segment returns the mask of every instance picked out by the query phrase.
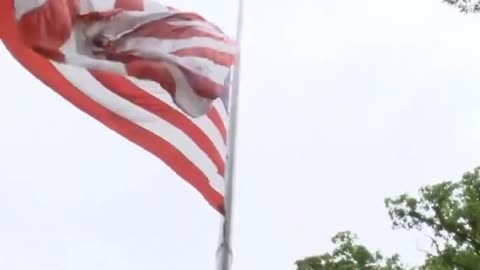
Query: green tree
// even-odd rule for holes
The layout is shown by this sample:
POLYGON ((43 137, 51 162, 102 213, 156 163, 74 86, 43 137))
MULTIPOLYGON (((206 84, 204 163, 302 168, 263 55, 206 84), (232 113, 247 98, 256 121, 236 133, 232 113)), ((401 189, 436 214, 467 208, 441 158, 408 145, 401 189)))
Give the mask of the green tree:
POLYGON ((443 2, 456 7, 460 9, 461 12, 466 13, 475 13, 480 12, 480 1, 478 0, 443 0, 443 2))
POLYGON ((422 270, 441 270, 445 269, 474 270, 480 270, 480 169, 478 168, 471 172, 465 173, 459 182, 445 182, 421 188, 418 198, 405 194, 393 199, 386 199, 385 203, 393 223, 394 228, 407 230, 416 229, 431 235, 432 251, 427 254, 427 258, 422 270))
POLYGON ((331 253, 327 253, 317 256, 308 257, 296 262, 297 270, 381 270, 406 270, 407 268, 400 263, 400 259, 398 255, 386 258, 378 251, 373 252, 364 246, 357 244, 357 236, 349 232, 340 232, 332 238, 332 241, 336 246, 331 253))
POLYGON ((465 173, 460 181, 456 182, 447 181, 421 188, 418 196, 403 194, 395 198, 386 198, 385 205, 392 222, 394 229, 411 230, 420 230, 431 239, 431 249, 426 251, 426 258, 423 265, 413 268, 408 268, 401 263, 398 255, 386 258, 379 251, 373 252, 363 246, 356 243, 357 239, 354 234, 347 232, 338 233, 332 240, 336 247, 332 252, 317 256, 309 257, 296 262, 297 270, 404 270, 408 269, 429 270, 480 270, 480 167, 470 172, 465 173))

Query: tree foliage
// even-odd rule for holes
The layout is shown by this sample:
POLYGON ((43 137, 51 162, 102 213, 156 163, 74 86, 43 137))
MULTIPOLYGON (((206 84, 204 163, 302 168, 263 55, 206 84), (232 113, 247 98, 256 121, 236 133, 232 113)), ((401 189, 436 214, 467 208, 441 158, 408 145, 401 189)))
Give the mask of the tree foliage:
POLYGON ((432 269, 436 265, 445 265, 451 269, 480 270, 480 169, 476 168, 473 172, 465 173, 462 179, 458 182, 445 182, 421 188, 419 198, 415 198, 405 194, 393 199, 386 199, 385 203, 395 228, 410 230, 414 229, 433 234, 430 236, 433 251, 427 254, 427 260, 424 269, 432 269))
POLYGON ((443 0, 444 3, 457 7, 463 13, 475 13, 480 12, 480 1, 478 0, 443 0))
POLYGON ((394 198, 386 198, 385 203, 394 229, 411 230, 420 230, 431 239, 431 249, 426 251, 426 258, 423 265, 413 268, 408 268, 400 262, 400 257, 396 255, 385 258, 379 251, 373 252, 363 246, 356 243, 357 239, 354 234, 347 232, 338 233, 332 240, 336 247, 332 252, 317 256, 306 258, 296 262, 297 270, 405 270, 409 269, 424 270, 480 270, 480 167, 470 172, 465 173, 460 181, 456 182, 448 181, 424 187, 420 189, 418 196, 403 194, 394 198))
MULTIPOLYGON (((379 251, 372 252, 364 246, 357 243, 357 236, 350 232, 340 232, 331 239, 336 246, 332 252, 305 258, 296 262, 297 270, 480 270, 480 168, 476 168, 473 172, 467 172, 459 182, 445 182, 421 188, 418 197, 403 194, 395 198, 386 198, 385 204, 392 222, 394 229, 415 230, 425 232, 431 240, 431 250, 427 251, 425 262, 421 266, 410 268, 401 263, 399 255, 385 258, 379 251)), ((446 4, 456 7, 463 13, 480 13, 480 0, 441 0, 446 4)))
POLYGON ((378 251, 373 252, 364 246, 357 244, 357 236, 350 232, 340 232, 332 238, 332 242, 336 245, 335 249, 330 253, 327 253, 317 256, 308 257, 302 260, 297 261, 297 270, 371 270, 405 270, 406 268, 400 263, 400 259, 398 255, 386 258, 378 251))

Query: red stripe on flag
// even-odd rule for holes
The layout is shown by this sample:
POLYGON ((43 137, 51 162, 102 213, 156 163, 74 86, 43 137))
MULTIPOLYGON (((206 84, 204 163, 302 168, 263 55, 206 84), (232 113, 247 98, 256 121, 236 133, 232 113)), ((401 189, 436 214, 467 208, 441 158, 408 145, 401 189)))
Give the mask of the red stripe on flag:
POLYGON ((170 18, 176 20, 183 20, 200 21, 207 22, 207 20, 198 14, 197 13, 189 12, 181 12, 179 13, 173 14, 173 15, 168 18, 170 18))
MULTIPOLYGON (((115 3, 114 7, 117 8, 121 9, 139 11, 143 11, 144 9, 144 1, 142 0, 116 0, 115 3)), ((100 1, 104 1, 102 0, 97 0, 100 1)))
POLYGON ((227 141, 227 132, 224 121, 222 119, 219 113, 215 107, 212 107, 208 113, 208 117, 216 127, 220 133, 225 144, 227 141))
MULTIPOLYGON (((150 80, 154 81, 158 83, 173 96, 175 95, 176 87, 175 80, 163 61, 145 60, 134 57, 138 59, 129 61, 125 61, 126 65, 127 74, 136 78, 150 80)), ((129 56, 125 54, 124 59, 120 54, 117 59, 127 60, 129 56)))
POLYGON ((13 0, 2 0, 4 1, 0 1, 0 39, 2 39, 8 32, 8 25, 11 19, 15 17, 13 0))
MULTIPOLYGON (((99 121, 108 127, 160 158, 180 176, 196 188, 215 209, 223 214, 224 212, 222 195, 217 192, 210 186, 209 181, 205 175, 181 153, 168 142, 148 131, 123 118, 101 106, 80 91, 58 72, 50 62, 45 59, 24 46, 20 39, 19 33, 16 30, 14 17, 10 15, 10 19, 5 22, 7 29, 3 41, 10 52, 24 67, 48 86, 75 106, 99 121)), ((8 14, 13 16, 13 13, 4 9, 12 6, 8 4, 3 0, 0 3, 0 15, 8 14)))
POLYGON ((174 55, 182 57, 188 56, 199 57, 205 58, 210 60, 219 65, 227 66, 231 66, 235 60, 235 56, 232 54, 219 51, 211 48, 203 47, 191 47, 182 49, 172 52, 174 55))
POLYGON ((225 86, 217 83, 213 81, 207 77, 188 69, 181 66, 179 68, 185 76, 189 84, 198 96, 214 100, 222 95, 225 90, 225 86))
POLYGON ((24 14, 17 23, 20 35, 23 41, 27 46, 40 53, 58 61, 63 61, 64 57, 59 48, 69 39, 72 31, 73 21, 78 12, 79 4, 79 0, 67 0, 63 1, 53 0, 48 0, 42 5, 24 14))
POLYGON ((127 79, 121 76, 104 72, 90 71, 91 74, 102 84, 111 91, 142 108, 158 116, 184 132, 188 136, 198 145, 203 152, 205 152, 215 165, 219 174, 223 176, 224 172, 224 162, 220 154, 213 143, 203 131, 187 117, 161 100, 151 95, 135 85, 127 79))
POLYGON ((99 12, 95 11, 90 12, 77 16, 77 21, 85 23, 92 23, 100 21, 107 21, 111 19, 113 17, 123 12, 119 9, 113 9, 115 10, 103 11, 99 12))
POLYGON ((184 39, 196 37, 207 37, 215 40, 222 41, 228 43, 232 42, 224 38, 219 36, 202 30, 194 26, 181 26, 173 24, 169 24, 169 22, 175 21, 170 18, 158 20, 147 23, 141 26, 137 29, 130 35, 125 36, 144 37, 155 37, 159 39, 184 39))

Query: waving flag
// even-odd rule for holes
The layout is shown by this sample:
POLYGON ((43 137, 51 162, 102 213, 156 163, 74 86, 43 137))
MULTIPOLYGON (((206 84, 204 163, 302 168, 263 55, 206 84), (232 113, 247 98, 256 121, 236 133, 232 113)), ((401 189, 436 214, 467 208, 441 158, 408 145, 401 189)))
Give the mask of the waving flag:
POLYGON ((224 171, 226 155, 226 128, 228 124, 228 114, 224 96, 228 96, 229 71, 235 60, 235 45, 216 26, 194 13, 181 12, 148 0, 0 0, 0 37, 11 54, 31 73, 71 103, 108 127, 160 158, 180 176, 196 188, 215 209, 223 214, 224 171))

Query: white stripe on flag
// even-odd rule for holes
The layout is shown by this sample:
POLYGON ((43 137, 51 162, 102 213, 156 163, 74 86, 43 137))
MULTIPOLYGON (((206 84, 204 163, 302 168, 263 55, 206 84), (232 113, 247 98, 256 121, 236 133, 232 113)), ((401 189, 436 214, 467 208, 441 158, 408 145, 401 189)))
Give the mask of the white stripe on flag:
POLYGON ((158 2, 148 0, 144 0, 144 10, 146 13, 155 12, 165 12, 169 11, 167 7, 163 5, 158 2))
POLYGON ((104 71, 113 72, 122 75, 128 75, 124 64, 123 63, 107 60, 91 57, 90 56, 92 48, 89 48, 85 42, 77 42, 78 39, 84 39, 83 33, 80 29, 80 27, 75 27, 74 30, 67 41, 60 47, 60 51, 64 54, 66 63, 89 69, 103 70, 104 71))
POLYGON ((216 166, 209 158, 206 153, 202 151, 194 141, 179 129, 162 119, 112 92, 95 79, 87 70, 75 67, 57 63, 52 61, 52 63, 63 76, 85 94, 107 109, 162 138, 170 143, 206 175, 210 182, 210 186, 220 194, 224 194, 224 180, 217 172, 216 166))
POLYGON ((80 10, 80 14, 83 14, 88 13, 94 11, 103 12, 111 10, 115 7, 116 0, 99 0, 101 1, 95 0, 80 0, 79 4, 80 10))
POLYGON ((229 119, 228 114, 226 110, 225 106, 221 99, 218 99, 213 102, 213 106, 215 107, 221 118, 223 123, 224 123, 225 128, 228 128, 229 119))
POLYGON ((223 42, 207 37, 195 37, 183 39, 160 39, 153 37, 133 37, 126 40, 123 46, 118 49, 125 50, 129 50, 137 48, 142 48, 141 51, 143 51, 148 48, 152 48, 152 53, 159 52, 170 53, 179 50, 194 47, 200 47, 213 49, 222 52, 232 54, 236 54, 236 48, 231 45, 227 45, 223 42))
POLYGON ((191 118, 185 113, 176 106, 173 101, 169 93, 165 90, 157 83, 151 81, 143 80, 135 79, 137 78, 128 77, 129 80, 135 85, 144 91, 158 99, 164 102, 177 111, 182 114, 190 118, 196 126, 198 126, 207 136, 212 142, 220 155, 223 159, 226 155, 226 146, 224 142, 221 134, 217 127, 213 123, 206 115, 196 118, 191 118))
POLYGON ((228 67, 214 63, 212 60, 206 58, 190 56, 185 56, 183 57, 174 57, 175 61, 180 65, 190 70, 199 75, 206 77, 212 81, 220 85, 224 85, 225 79, 228 75, 230 71, 228 67))
MULTIPOLYGON (((23 0, 15 0, 14 3, 16 19, 19 20, 22 16, 31 11, 45 4, 46 4, 47 0, 31 0, 27 1, 23 0)), ((8 1, 6 0, 0 0, 3 1, 8 1)))
POLYGON ((206 21, 201 21, 194 20, 190 21, 169 21, 168 23, 169 25, 178 26, 193 26, 204 32, 223 38, 224 36, 219 28, 206 21))

